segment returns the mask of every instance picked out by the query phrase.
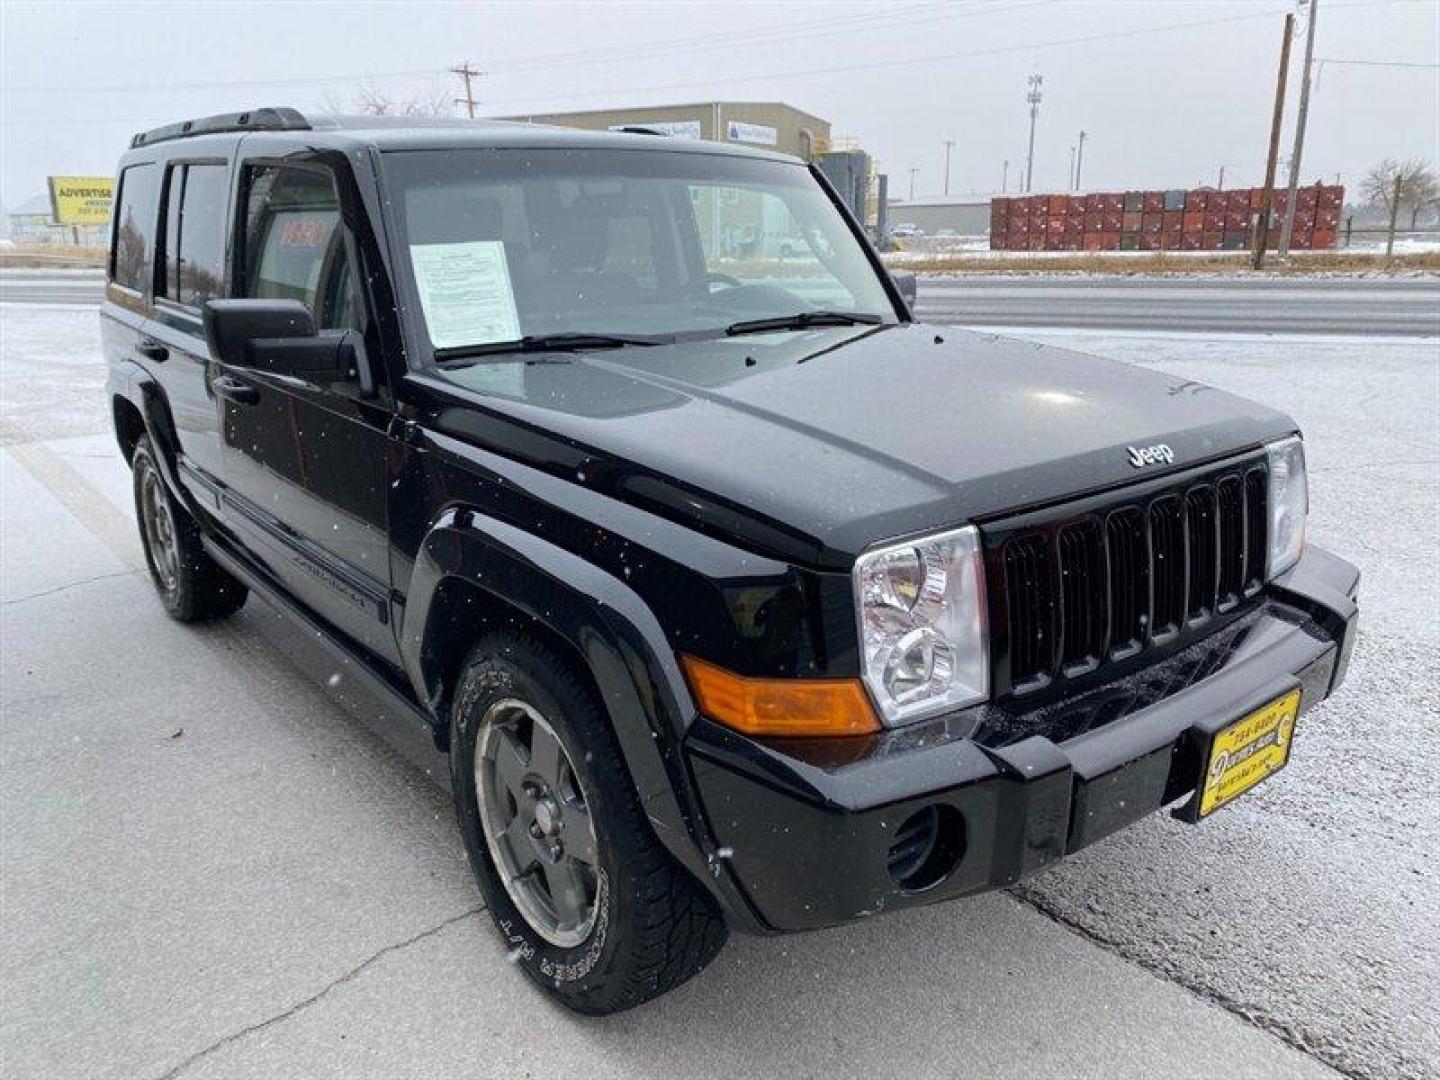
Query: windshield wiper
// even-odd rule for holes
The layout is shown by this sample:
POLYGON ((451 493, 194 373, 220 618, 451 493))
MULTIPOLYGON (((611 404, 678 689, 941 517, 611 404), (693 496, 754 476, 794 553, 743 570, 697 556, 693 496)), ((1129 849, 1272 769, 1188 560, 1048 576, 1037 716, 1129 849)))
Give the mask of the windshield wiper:
POLYGON ((437 349, 434 356, 438 363, 483 358, 488 356, 548 352, 579 351, 668 344, 675 340, 674 336, 565 332, 539 335, 527 335, 519 339, 437 349))
POLYGON ((788 330, 802 330, 814 327, 881 324, 882 317, 873 313, 826 310, 814 310, 788 315, 735 322, 726 327, 726 334, 732 336, 788 330))

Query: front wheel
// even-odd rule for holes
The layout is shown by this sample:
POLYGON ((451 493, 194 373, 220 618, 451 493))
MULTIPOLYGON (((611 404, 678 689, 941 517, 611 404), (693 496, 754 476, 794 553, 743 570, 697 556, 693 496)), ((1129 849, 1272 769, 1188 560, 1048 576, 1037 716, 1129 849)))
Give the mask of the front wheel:
POLYGON ((678 867, 654 836, 635 795, 612 729, 589 684, 568 657, 530 637, 509 633, 486 636, 473 648, 460 676, 452 712, 451 746, 452 780, 457 814, 471 864, 491 914, 515 962, 545 991, 573 1010, 596 1015, 625 1010, 672 989, 705 967, 723 945, 727 930, 710 897, 678 867))

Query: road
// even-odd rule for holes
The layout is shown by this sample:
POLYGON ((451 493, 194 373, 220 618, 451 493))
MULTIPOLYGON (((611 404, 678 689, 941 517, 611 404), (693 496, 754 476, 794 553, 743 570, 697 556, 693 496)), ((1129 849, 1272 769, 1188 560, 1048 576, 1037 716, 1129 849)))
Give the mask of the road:
POLYGON ((371 733, 386 718, 275 612, 255 600, 228 623, 195 630, 168 621, 151 595, 134 529, 128 482, 108 430, 93 308, 0 304, 0 1017, 0 1077, 20 1079, 380 1076, 845 1077, 1440 1077, 1440 871, 1440 758, 1433 735, 1440 702, 1435 523, 1439 514, 1436 348, 1427 342, 1230 339, 1052 333, 1034 335, 1206 380, 1291 407, 1310 433, 1314 538, 1357 560, 1365 570, 1363 633, 1344 696, 1308 714, 1288 772, 1198 829, 1156 816, 1009 893, 884 916, 852 927, 780 940, 734 939, 709 971, 656 1005, 598 1022, 555 1009, 511 967, 479 904, 446 798, 371 733))
POLYGON ((918 315, 930 321, 968 325, 1181 331, 1369 335, 1440 336, 1440 279, 1279 279, 1056 277, 968 277, 922 277, 918 291, 918 315))
MULTIPOLYGON (((1228 332, 1440 336, 1440 278, 1189 279, 1086 277, 923 277, 918 284, 918 315, 929 321, 967 325, 1228 332)), ((0 271, 0 301, 91 304, 98 302, 102 279, 97 271, 0 271)))

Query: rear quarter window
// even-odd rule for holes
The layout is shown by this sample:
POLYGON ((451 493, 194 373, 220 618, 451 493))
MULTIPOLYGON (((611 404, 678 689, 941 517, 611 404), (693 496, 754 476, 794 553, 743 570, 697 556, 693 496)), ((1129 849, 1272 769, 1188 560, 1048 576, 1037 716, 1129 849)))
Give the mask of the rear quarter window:
POLYGON ((228 166, 218 163, 188 163, 171 166, 167 183, 165 226, 163 294, 184 306, 198 308, 208 299, 222 295, 226 209, 228 200, 228 166))
POLYGON ((130 166, 122 171, 114 221, 110 265, 110 278, 116 284, 141 293, 147 293, 153 264, 160 178, 160 168, 153 164, 130 166))

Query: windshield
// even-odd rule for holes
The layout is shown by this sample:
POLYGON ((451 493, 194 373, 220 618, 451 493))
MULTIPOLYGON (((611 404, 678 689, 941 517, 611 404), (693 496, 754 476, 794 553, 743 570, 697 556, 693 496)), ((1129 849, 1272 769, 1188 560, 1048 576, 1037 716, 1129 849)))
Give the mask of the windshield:
POLYGON ((582 348, 599 336, 615 338, 611 345, 646 344, 681 338, 788 329, 755 322, 801 316, 792 329, 815 325, 817 313, 843 313, 865 322, 896 322, 896 312, 865 252, 827 195, 802 165, 733 156, 658 151, 565 149, 543 150, 390 151, 384 157, 428 339, 439 360, 495 350, 505 342, 565 342, 563 335, 586 335, 565 343, 582 348))

